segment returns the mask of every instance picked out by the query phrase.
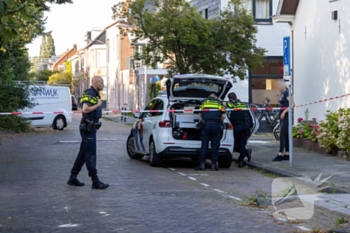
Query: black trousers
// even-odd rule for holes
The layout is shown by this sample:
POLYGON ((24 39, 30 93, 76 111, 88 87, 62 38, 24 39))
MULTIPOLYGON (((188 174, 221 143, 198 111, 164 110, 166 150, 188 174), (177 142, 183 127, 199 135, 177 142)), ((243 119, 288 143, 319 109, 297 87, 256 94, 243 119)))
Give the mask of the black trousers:
POLYGON ((248 136, 249 131, 249 127, 245 125, 241 124, 243 125, 235 125, 234 128, 234 137, 236 148, 239 152, 240 153, 239 160, 242 162, 247 154, 246 147, 248 136))
POLYGON ((85 164, 88 171, 88 173, 90 177, 95 176, 97 175, 96 162, 96 130, 95 128, 92 132, 80 132, 82 140, 80 147, 80 149, 75 161, 72 169, 71 170, 71 174, 78 175, 81 170, 82 166, 85 164))
POLYGON ((205 162, 207 158, 209 144, 209 140, 211 143, 211 159, 212 163, 216 163, 218 161, 220 142, 220 137, 221 127, 220 123, 210 122, 209 122, 205 124, 205 125, 201 130, 201 145, 200 158, 200 162, 205 163, 205 162))
POLYGON ((284 119, 281 119, 280 128, 280 147, 279 152, 281 153, 285 152, 289 152, 289 134, 288 125, 289 121, 288 118, 288 113, 286 113, 284 119))

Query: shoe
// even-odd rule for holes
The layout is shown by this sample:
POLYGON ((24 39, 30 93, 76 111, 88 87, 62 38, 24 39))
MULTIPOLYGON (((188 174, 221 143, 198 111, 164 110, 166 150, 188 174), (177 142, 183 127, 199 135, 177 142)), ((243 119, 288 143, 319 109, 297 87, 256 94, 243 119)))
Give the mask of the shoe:
POLYGON ((248 162, 250 162, 252 153, 252 149, 247 149, 247 158, 248 162))
POLYGON ((196 170, 205 171, 205 163, 200 163, 201 164, 194 169, 196 170))
POLYGON ((283 155, 282 159, 285 160, 289 160, 289 155, 283 155))
POLYGON ((211 170, 214 171, 219 171, 218 165, 215 163, 214 162, 211 166, 211 170))
POLYGON ((92 185, 92 189, 105 189, 109 187, 109 184, 105 184, 99 180, 97 176, 96 175, 92 177, 92 181, 93 181, 92 185))
POLYGON ((238 167, 241 168, 245 167, 244 166, 244 163, 241 159, 238 163, 238 167))
POLYGON ((272 161, 274 162, 278 162, 283 160, 282 156, 283 157, 284 156, 277 155, 272 161))
POLYGON ((84 183, 79 181, 76 176, 71 176, 67 182, 68 185, 75 186, 82 186, 86 185, 84 183))

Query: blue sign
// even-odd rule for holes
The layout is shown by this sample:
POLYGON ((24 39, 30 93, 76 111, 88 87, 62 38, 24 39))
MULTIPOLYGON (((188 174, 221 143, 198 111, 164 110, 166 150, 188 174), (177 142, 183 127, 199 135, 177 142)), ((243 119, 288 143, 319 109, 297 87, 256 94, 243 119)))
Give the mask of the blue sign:
POLYGON ((288 36, 283 38, 283 62, 284 76, 290 76, 291 74, 291 70, 290 47, 290 37, 288 36))
POLYGON ((155 83, 161 80, 160 79, 158 76, 155 76, 150 79, 150 83, 155 83))

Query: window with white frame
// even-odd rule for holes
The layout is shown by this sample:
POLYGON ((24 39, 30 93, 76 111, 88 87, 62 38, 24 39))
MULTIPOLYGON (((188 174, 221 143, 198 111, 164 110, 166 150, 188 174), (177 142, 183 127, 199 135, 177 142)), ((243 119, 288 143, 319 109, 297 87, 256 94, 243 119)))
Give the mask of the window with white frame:
POLYGON ((273 20, 271 19, 272 13, 272 0, 242 0, 242 3, 245 8, 247 11, 252 13, 256 22, 270 22, 273 20))
POLYGON ((96 66, 98 67, 102 67, 106 66, 106 50, 103 50, 99 49, 101 50, 96 50, 96 66))

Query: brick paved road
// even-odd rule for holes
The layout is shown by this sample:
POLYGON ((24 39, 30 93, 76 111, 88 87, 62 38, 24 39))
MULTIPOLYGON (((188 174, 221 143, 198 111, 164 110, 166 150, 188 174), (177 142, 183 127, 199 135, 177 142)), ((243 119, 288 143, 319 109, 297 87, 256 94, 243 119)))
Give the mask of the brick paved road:
POLYGON ((117 232, 239 232, 250 233, 295 232, 295 226, 278 222, 271 217, 269 210, 244 207, 234 198, 250 194, 260 188, 267 190, 270 186, 272 180, 250 170, 233 168, 216 172, 197 173, 192 169, 193 163, 189 161, 173 162, 166 163, 169 168, 151 168, 146 160, 136 161, 128 158, 124 143, 131 127, 108 121, 103 121, 103 126, 98 135, 98 168, 100 179, 111 184, 109 189, 92 191, 85 167, 79 178, 86 183, 85 187, 71 187, 66 184, 69 172, 78 150, 80 140, 77 129, 78 122, 76 118, 73 124, 63 131, 27 135, 5 140, 0 147, 0 232, 94 232, 98 233, 117 232))

